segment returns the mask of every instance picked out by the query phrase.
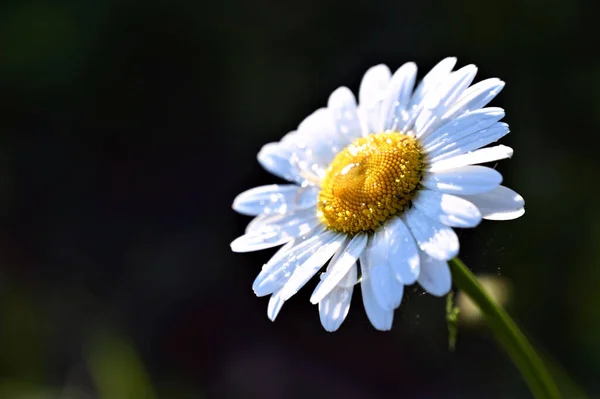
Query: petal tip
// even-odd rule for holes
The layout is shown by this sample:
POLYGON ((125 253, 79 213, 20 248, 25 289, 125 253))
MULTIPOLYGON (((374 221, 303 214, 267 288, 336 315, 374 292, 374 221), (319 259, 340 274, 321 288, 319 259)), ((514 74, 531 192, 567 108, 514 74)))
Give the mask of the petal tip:
POLYGON ((323 299, 322 297, 324 296, 320 294, 321 293, 315 291, 311 296, 310 301, 311 304, 316 305, 323 299))
POLYGON ((465 66, 461 69, 463 70, 465 74, 474 75, 477 73, 478 69, 479 68, 475 65, 473 64, 469 64, 465 66))
POLYGON ((239 253, 248 252, 243 249, 245 249, 241 244, 241 240, 240 242, 241 237, 239 237, 230 243, 230 248, 232 252, 239 253))

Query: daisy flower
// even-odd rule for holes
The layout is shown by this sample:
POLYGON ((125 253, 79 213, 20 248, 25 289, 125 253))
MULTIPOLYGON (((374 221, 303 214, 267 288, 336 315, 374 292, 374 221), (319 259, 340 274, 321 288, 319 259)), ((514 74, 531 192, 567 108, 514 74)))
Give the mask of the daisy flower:
POLYGON ((366 315, 377 330, 390 330, 394 311, 401 303, 404 287, 418 282, 424 290, 435 296, 444 296, 451 288, 451 275, 447 261, 459 254, 459 241, 453 229, 476 227, 482 219, 505 220, 517 218, 524 214, 524 199, 516 193, 501 185, 502 175, 494 169, 478 165, 511 157, 513 150, 503 145, 485 147, 509 133, 508 124, 499 121, 504 117, 504 109, 486 106, 503 88, 504 82, 494 77, 470 86, 477 72, 473 64, 453 71, 456 58, 446 58, 436 65, 415 88, 417 66, 407 62, 394 73, 385 65, 373 66, 364 75, 358 92, 358 105, 352 92, 344 86, 332 93, 325 108, 318 109, 278 142, 266 144, 258 153, 258 161, 267 171, 290 182, 253 188, 235 197, 233 210, 254 217, 243 235, 230 244, 234 252, 247 252, 282 246, 264 266, 252 286, 257 296, 269 295, 268 316, 273 321, 285 303, 328 263, 310 299, 318 307, 321 323, 328 332, 337 330, 347 315, 355 285, 359 283, 366 315))

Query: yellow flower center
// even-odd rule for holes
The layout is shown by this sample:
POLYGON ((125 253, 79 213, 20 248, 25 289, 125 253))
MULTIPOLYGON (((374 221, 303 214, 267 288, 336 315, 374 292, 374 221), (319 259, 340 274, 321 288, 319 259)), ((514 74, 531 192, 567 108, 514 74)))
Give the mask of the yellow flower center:
POLYGON ((328 168, 322 181, 318 204, 318 214, 324 224, 331 229, 349 234, 373 231, 389 218, 405 209, 409 204, 415 193, 423 174, 425 160, 419 142, 413 137, 399 132, 386 132, 371 135, 358 139, 337 154, 328 168))

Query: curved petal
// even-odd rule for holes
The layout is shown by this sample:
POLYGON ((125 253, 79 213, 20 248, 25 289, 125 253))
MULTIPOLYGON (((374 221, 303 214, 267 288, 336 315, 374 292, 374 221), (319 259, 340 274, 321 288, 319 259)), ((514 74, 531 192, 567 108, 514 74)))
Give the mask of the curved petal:
POLYGON ((362 136, 362 129, 358 114, 356 101, 353 93, 347 87, 340 87, 331 94, 328 101, 328 107, 332 112, 337 132, 339 136, 345 138, 346 145, 358 138, 362 136))
POLYGON ((445 159, 435 163, 430 167, 429 171, 436 171, 461 167, 471 165, 492 162, 512 157, 514 152, 512 148, 502 145, 498 145, 498 146, 483 148, 468 153, 445 159))
POLYGON ((409 116, 407 111, 409 103, 415 83, 417 71, 417 65, 411 61, 401 66, 393 75, 388 86, 381 106, 380 123, 380 128, 376 131, 398 131, 400 125, 402 125, 407 121, 409 116))
POLYGON ((386 263, 375 264, 370 271, 369 279, 375 298, 381 307, 388 310, 396 309, 400 305, 403 294, 403 284, 396 279, 391 269, 390 265, 386 261, 386 263))
POLYGON ((368 69, 361 82, 359 90, 359 106, 365 118, 367 132, 363 131, 363 135, 375 132, 379 127, 380 106, 383 100, 391 77, 391 73, 388 67, 384 64, 380 64, 368 69))
POLYGON ((524 198, 514 191, 504 186, 500 186, 492 191, 476 195, 463 197, 477 206, 482 214, 484 219, 493 220, 510 220, 515 219, 521 216, 525 213, 524 206, 524 198))
POLYGON ((363 251, 367 243, 368 238, 368 234, 356 234, 351 240, 345 248, 341 251, 339 256, 333 259, 329 264, 327 277, 322 281, 321 281, 314 291, 310 299, 311 303, 315 304, 319 302, 337 286, 348 273, 351 267, 356 263, 363 251))
POLYGON ((492 143, 503 137, 510 132, 509 127, 506 123, 498 122, 488 128, 480 131, 456 141, 447 144, 429 152, 429 162, 432 164, 445 159, 467 153, 467 152, 476 150, 492 143))
POLYGON ((257 251, 282 245, 294 238, 288 235, 282 234, 275 230, 266 230, 242 235, 230 243, 231 251, 240 253, 257 251))
POLYGON ((320 247, 304 262, 299 266, 296 269, 283 287, 281 293, 282 298, 286 301, 298 292, 322 267, 327 261, 331 259, 338 250, 342 252, 347 241, 345 234, 337 233, 329 240, 320 247))
POLYGON ((372 235, 368 248, 365 251, 365 258, 370 266, 368 279, 371 284, 375 298, 381 307, 385 309, 394 309, 400 305, 403 293, 403 284, 396 277, 391 267, 388 256, 389 248, 388 241, 390 240, 386 236, 385 230, 380 229, 372 235))
POLYGON ((257 221, 253 221, 253 228, 240 237, 236 238, 230 245, 233 252, 250 252, 278 246, 289 241, 293 238, 303 236, 321 224, 320 220, 312 208, 283 214, 272 214, 267 217, 261 218, 257 221))
POLYGON ((349 311, 353 291, 357 276, 357 266, 354 264, 340 283, 320 301, 318 305, 321 324, 322 324, 326 331, 332 332, 337 330, 341 325, 345 319, 349 311))
POLYGON ((245 229, 245 234, 246 234, 258 231, 263 228, 264 225, 268 224, 268 220, 271 218, 272 214, 260 214, 252 219, 248 224, 245 229))
POLYGON ((381 307, 376 299, 370 283, 368 280, 370 272, 370 267, 366 258, 366 257, 364 252, 360 259, 361 271, 362 271, 361 290, 363 303, 367 316, 374 327, 379 330, 383 331, 387 331, 391 329, 393 320, 393 310, 385 309, 381 307))
MULTIPOLYGON (((301 230, 303 229, 302 224, 311 225, 317 220, 319 220, 318 216, 316 212, 316 208, 309 208, 305 209, 298 209, 284 214, 274 213, 267 213, 258 215, 251 220, 246 227, 245 234, 256 233, 267 230, 271 231, 278 228, 294 227, 294 226, 301 230)), ((297 236, 301 236, 305 234, 300 234, 297 236)))
POLYGON ((312 171, 304 158, 302 153, 285 147, 277 143, 268 143, 262 147, 257 156, 258 161, 264 169, 273 174, 284 179, 299 185, 307 184, 316 185, 320 183, 320 177, 312 171))
POLYGON ((235 198, 232 206, 234 210, 242 214, 254 216, 264 213, 284 213, 298 209, 304 209, 310 207, 316 206, 319 192, 319 188, 312 186, 301 187, 293 184, 285 185, 272 184, 264 186, 255 187, 240 194, 235 198))
MULTIPOLYGON (((458 254, 459 248, 459 240, 452 228, 430 219, 413 207, 406 212, 403 216, 404 220, 411 231, 422 251, 435 258, 441 260, 447 260, 452 258, 458 254)), ((421 263, 421 274, 423 267, 421 263)))
POLYGON ((281 310, 282 307, 285 302, 280 294, 281 290, 272 294, 269 300, 268 305, 267 313, 268 317, 271 321, 274 321, 281 310))
POLYGON ((450 121, 439 127, 422 141, 425 151, 430 154, 436 150, 452 144, 461 139, 488 128, 500 120, 505 116, 504 109, 492 107, 477 110, 470 112, 450 121))
POLYGON ((416 88, 412 96, 407 109, 408 117, 402 126, 400 126, 400 131, 406 132, 411 130, 415 121, 423 108, 425 99, 433 90, 437 89, 444 80, 448 77, 456 63, 456 57, 448 57, 441 61, 429 71, 416 88))
POLYGON ((421 255, 421 263, 422 269, 418 281, 421 286, 429 293, 436 296, 441 296, 445 295, 450 291, 452 283, 451 275, 449 267, 446 261, 436 259, 422 252, 421 255))
POLYGON ((490 78, 479 82, 465 90, 458 99, 447 112, 444 118, 458 116, 466 112, 482 108, 486 105, 502 90, 506 83, 497 78, 490 78))
POLYGON ((298 127, 295 141, 297 146, 304 149, 308 157, 322 168, 326 168, 338 152, 346 146, 347 142, 345 138, 337 133, 334 114, 331 109, 321 108, 316 111, 303 120, 298 127))
POLYGON ((452 194, 469 195, 483 193, 494 189, 499 186, 502 181, 502 175, 494 169, 481 166, 465 166, 463 167, 427 173, 420 184, 432 190, 452 194))
MULTIPOLYGON (((411 232, 400 217, 395 217, 383 226, 383 235, 386 257, 395 276, 400 282, 406 285, 413 284, 416 280, 420 271, 418 249, 411 232)), ((378 249, 381 246, 375 245, 374 250, 378 249)))
POLYGON ((458 70, 452 72, 436 90, 431 92, 424 100, 423 109, 417 118, 413 129, 417 137, 422 139, 430 134, 437 127, 446 121, 444 116, 454 103, 471 83, 477 72, 477 67, 473 65, 468 65, 458 70))
POLYGON ((413 202, 414 206, 428 217, 441 223, 447 226, 465 228, 474 227, 481 222, 482 216, 478 208, 472 203, 460 197, 448 194, 426 190, 421 190, 413 202))
POLYGON ((298 238, 282 247, 263 267, 254 282, 252 288, 257 296, 262 296, 271 294, 277 291, 288 281, 295 269, 313 255, 320 248, 332 239, 336 234, 319 228, 302 238, 298 238))

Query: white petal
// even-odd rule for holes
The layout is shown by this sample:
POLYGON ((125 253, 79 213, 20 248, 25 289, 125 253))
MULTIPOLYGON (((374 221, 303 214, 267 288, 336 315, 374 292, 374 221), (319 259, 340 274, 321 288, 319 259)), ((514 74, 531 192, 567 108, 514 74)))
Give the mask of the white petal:
POLYGON ((297 209, 283 214, 279 213, 262 214, 252 220, 246 230, 246 234, 266 232, 277 232, 291 237, 295 237, 303 235, 314 227, 319 224, 316 206, 303 209, 297 209))
POLYGON ((278 246, 286 243, 294 238, 287 235, 283 235, 274 230, 269 230, 265 231, 261 231, 249 233, 239 237, 230 243, 231 251, 240 253, 257 251, 278 246))
POLYGON ((386 331, 391 330, 393 319, 393 310, 390 310, 382 308, 377 301, 370 283, 368 280, 369 271, 370 271, 367 259, 364 252, 360 259, 361 268, 363 277, 361 284, 361 291, 363 302, 367 316, 374 327, 379 330, 386 331))
POLYGON ((363 280, 370 281, 376 299, 381 307, 385 309, 394 309, 399 306, 402 298, 403 290, 403 285, 395 276, 391 268, 388 257, 388 240, 383 229, 378 229, 372 236, 368 246, 365 252, 364 258, 370 267, 368 275, 363 276, 363 280))
POLYGON ((452 283, 451 275, 449 267, 446 261, 436 259, 424 253, 421 253, 421 273, 418 280, 419 284, 429 293, 436 296, 442 296, 446 294, 450 291, 452 283))
POLYGON ((512 157, 514 152, 512 148, 502 145, 484 148, 453 157, 434 163, 429 169, 431 171, 436 171, 461 167, 471 165, 496 161, 512 157))
MULTIPOLYGON (((338 284, 338 287, 347 288, 354 287, 357 283, 358 281, 357 270, 356 264, 355 264, 346 275, 338 284)), ((322 275, 322 280, 323 280, 327 277, 325 274, 323 277, 322 275)))
POLYGON ((328 108, 332 111, 338 135, 346 138, 346 143, 349 143, 355 139, 361 137, 362 130, 357 111, 357 104, 353 93, 347 87, 340 87, 331 94, 328 101, 328 108))
MULTIPOLYGON (((354 286, 358 282, 357 269, 354 265, 343 279, 338 283, 337 287, 349 288, 354 286)), ((330 268, 332 262, 330 261, 326 272, 321 274, 320 279, 322 281, 326 279, 329 274, 330 268)))
POLYGON ((264 213, 284 213, 291 210, 302 209, 315 206, 317 202, 319 190, 317 187, 311 186, 302 187, 295 185, 273 185, 255 187, 240 194, 234 199, 233 205, 233 209, 238 212, 247 215, 255 216, 264 213))
POLYGON ((424 108, 432 110, 440 107, 445 108, 454 103, 454 102, 465 90, 470 84, 474 78, 477 72, 477 67, 471 64, 463 67, 456 71, 449 74, 435 91, 435 95, 429 96, 425 99, 424 108))
POLYGON ((471 135, 477 132, 490 127, 503 118, 505 114, 503 109, 499 108, 486 108, 473 111, 447 122, 438 128, 422 141, 425 149, 429 154, 435 150, 453 143, 463 138, 471 135))
POLYGON ((307 117, 298 125, 297 136, 307 135, 306 139, 310 141, 310 138, 316 138, 320 132, 320 134, 328 137, 335 137, 337 133, 336 125, 334 123, 335 119, 332 110, 327 108, 319 108, 307 117))
MULTIPOLYGON (((349 288, 354 286, 358 282, 357 275, 357 268, 355 263, 338 284, 337 287, 349 288)), ((331 261, 330 261, 326 272, 321 274, 321 281, 326 280, 328 273, 331 269, 331 261)))
POLYGON ((320 319, 324 329, 331 332, 337 330, 345 319, 348 313, 350 306, 353 290, 353 284, 348 284, 351 281, 356 281, 357 267, 355 263, 344 278, 344 280, 347 280, 345 285, 340 284, 336 287, 318 303, 320 319))
POLYGON ((362 105, 370 105, 382 101, 384 94, 391 77, 391 73, 388 67, 383 64, 379 64, 368 69, 361 82, 359 93, 359 103, 362 105))
POLYGON ((482 216, 478 208, 470 202, 457 196, 426 190, 420 190, 413 202, 414 206, 428 217, 441 223, 448 226, 461 228, 474 227, 481 222, 482 216))
POLYGON ((261 271, 254 281, 252 288, 257 296, 269 295, 278 290, 287 282, 296 268, 304 262, 336 234, 327 231, 323 228, 317 228, 307 236, 299 238, 281 248, 263 267, 261 271))
MULTIPOLYGON (((444 260, 450 259, 457 255, 459 250, 459 240, 452 228, 430 219, 413 207, 408 210, 403 216, 404 220, 411 231, 422 251, 437 259, 444 260)), ((423 271, 423 266, 421 262, 421 274, 423 271)))
POLYGON ((281 139, 278 144, 282 145, 285 148, 293 148, 297 147, 296 144, 299 135, 297 131, 291 131, 284 135, 281 139))
POLYGON ((380 120, 381 126, 377 131, 398 131, 398 126, 402 125, 407 121, 409 116, 407 110, 416 79, 417 67, 415 63, 409 62, 401 66, 393 75, 387 88, 381 107, 381 111, 380 120))
POLYGON ((262 147, 257 156, 258 161, 264 169, 277 176, 300 185, 304 183, 313 184, 318 184, 321 180, 314 172, 301 166, 302 156, 300 152, 286 148, 278 143, 269 143, 262 147))
POLYGON ((489 128, 482 130, 456 141, 429 152, 429 160, 432 164, 447 158, 452 157, 476 150, 494 142, 505 136, 510 131, 507 123, 497 122, 489 128))
POLYGON ((397 217, 391 220, 383 226, 387 249, 387 257, 393 272, 398 280, 406 285, 414 284, 420 272, 419 257, 417 246, 411 233, 401 218, 397 217))
POLYGON ((268 317, 273 322, 279 313, 282 307, 285 302, 281 296, 279 291, 277 292, 272 294, 269 300, 268 305, 267 313, 268 317))
MULTIPOLYGON (((245 234, 256 233, 267 231, 272 231, 277 229, 284 230, 289 228, 291 230, 296 229, 301 230, 305 229, 305 225, 310 225, 314 224, 315 220, 319 220, 316 212, 316 206, 312 208, 294 210, 285 214, 273 213, 261 214, 252 219, 245 229, 245 234)), ((297 236, 305 235, 303 234, 298 234, 297 236)))
POLYGON ((296 144, 301 148, 305 148, 308 157, 322 168, 326 168, 338 152, 345 147, 347 143, 343 136, 338 135, 333 111, 322 107, 303 120, 298 127, 297 132, 296 144))
POLYGON ((316 207, 292 212, 285 214, 272 214, 257 221, 253 221, 253 228, 230 244, 231 248, 234 252, 248 252, 260 250, 280 245, 289 241, 293 238, 307 234, 321 223, 315 212, 316 207))
POLYGON ((346 243, 346 237, 344 234, 338 233, 322 246, 303 263, 299 266, 296 269, 290 278, 285 284, 282 289, 281 295, 286 301, 298 292, 322 267, 339 249, 343 250, 346 243))
POLYGON ((477 72, 477 68, 473 65, 468 65, 450 74, 446 80, 441 84, 439 88, 427 95, 424 99, 424 103, 423 108, 415 122, 414 130, 417 137, 422 139, 428 136, 437 127, 445 122, 444 115, 464 91, 470 84, 474 78, 477 72))
POLYGON ((482 214, 484 219, 495 220, 510 220, 518 218, 524 214, 524 199, 519 194, 504 186, 500 186, 491 191, 481 194, 465 197, 468 200, 475 204, 479 209, 482 214))
POLYGON ((339 257, 333 258, 328 269, 328 276, 317 286, 310 299, 311 303, 315 304, 321 301, 333 288, 337 286, 343 278, 347 275, 349 270, 356 262, 366 246, 368 239, 368 234, 356 234, 351 240, 348 245, 344 248, 339 257))
POLYGON ((379 128, 380 107, 383 100, 391 77, 391 73, 389 69, 386 65, 381 64, 368 69, 361 82, 359 90, 359 106, 366 119, 366 127, 371 134, 379 128))
POLYGON ((341 325, 345 319, 349 311, 353 288, 347 288, 337 287, 318 303, 320 319, 322 325, 326 331, 331 332, 336 331, 341 325))
POLYGON ((415 90, 410 101, 407 111, 409 115, 404 124, 400 127, 400 131, 406 132, 411 130, 413 124, 422 109, 424 105, 424 99, 429 93, 438 88, 443 81, 450 73, 456 62, 456 58, 452 57, 448 57, 441 61, 435 66, 430 71, 422 80, 415 90))
POLYGON ((420 104, 427 93, 434 89, 436 89, 440 84, 451 72, 457 61, 455 57, 447 57, 434 66, 425 76, 417 87, 412 97, 410 104, 415 105, 420 104))
POLYGON ((246 227, 245 232, 246 234, 258 231, 266 224, 267 224, 268 220, 272 215, 270 214, 262 214, 255 217, 250 221, 246 227))
POLYGON ((490 102, 504 87, 505 83, 499 79, 495 78, 490 78, 477 83, 466 90, 447 112, 444 116, 446 118, 460 115, 465 112, 471 111, 482 108, 490 102))
POLYGON ((463 167, 427 173, 421 182, 422 185, 433 190, 451 194, 472 195, 490 191, 499 186, 502 181, 502 175, 494 169, 481 166, 465 166, 463 167))
POLYGON ((368 246, 368 253, 364 256, 370 267, 371 268, 379 264, 386 264, 388 261, 388 253, 389 249, 388 244, 388 239, 385 234, 384 230, 380 228, 375 233, 371 235, 368 246))
POLYGON ((298 248, 301 248, 300 243, 311 240, 316 240, 319 233, 315 233, 317 234, 312 235, 305 240, 303 240, 300 238, 295 239, 287 243, 276 251, 276 252, 262 268, 260 274, 267 274, 272 272, 277 263, 286 257, 292 252, 298 248))
POLYGON ((388 310, 392 310, 396 308, 400 305, 403 293, 403 284, 396 279, 391 269, 390 265, 386 262, 373 265, 368 278, 371 284, 375 298, 381 307, 388 310))

